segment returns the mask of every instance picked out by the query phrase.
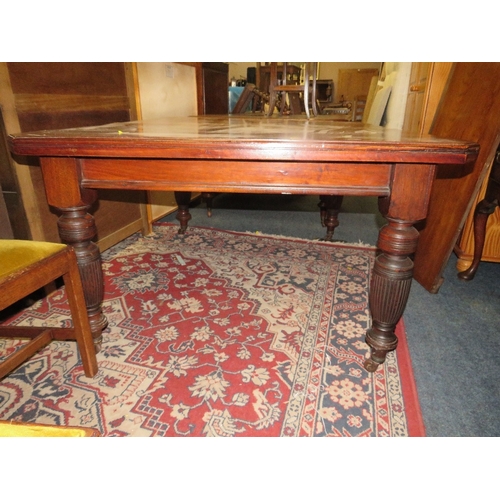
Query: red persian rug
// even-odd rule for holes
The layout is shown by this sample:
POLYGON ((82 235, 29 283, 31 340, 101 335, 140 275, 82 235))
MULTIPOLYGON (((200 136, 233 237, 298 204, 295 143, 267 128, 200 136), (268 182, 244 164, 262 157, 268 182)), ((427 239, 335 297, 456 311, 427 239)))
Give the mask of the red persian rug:
MULTIPOLYGON (((423 436, 424 430, 402 323, 398 327, 399 347, 376 373, 368 373, 362 364, 369 351, 363 335, 370 322, 367 299, 370 271, 376 254, 373 248, 192 227, 181 237, 175 224, 156 224, 154 236, 133 235, 102 254, 105 277, 105 312, 110 322, 98 357, 99 373, 94 379, 85 378, 74 342, 54 342, 0 382, 0 419, 50 424, 95 427, 105 436, 423 436)), ((9 320, 12 324, 62 325, 68 322, 68 309, 61 289, 9 320)), ((0 356, 15 349, 15 341, 0 343, 0 356)))

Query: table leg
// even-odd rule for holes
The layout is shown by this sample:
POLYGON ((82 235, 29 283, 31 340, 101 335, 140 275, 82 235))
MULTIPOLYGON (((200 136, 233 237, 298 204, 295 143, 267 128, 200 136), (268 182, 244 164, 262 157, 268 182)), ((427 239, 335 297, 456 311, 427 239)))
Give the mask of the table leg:
POLYGON ((213 200, 216 195, 216 193, 209 192, 205 192, 201 194, 202 201, 203 200, 206 204, 207 212, 207 216, 210 217, 212 216, 213 200))
POLYGON ((322 226, 327 228, 327 233, 323 241, 332 241, 335 228, 339 225, 338 216, 343 200, 343 196, 327 195, 321 195, 319 204, 320 210, 321 222, 322 226))
POLYGON ((59 234, 63 242, 74 247, 80 272, 88 314, 96 352, 101 351, 102 341, 102 331, 107 327, 107 320, 102 311, 101 306, 104 296, 103 275, 99 248, 92 240, 97 234, 94 217, 87 212, 90 206, 60 209, 62 213, 58 221, 59 234))
POLYGON ((178 208, 176 218, 180 223, 180 227, 177 234, 183 234, 187 231, 188 222, 192 217, 189 211, 189 206, 191 199, 191 192, 185 192, 175 191, 174 193, 176 201, 178 208))
POLYGON ((365 368, 369 371, 375 371, 385 360, 387 353, 397 348, 398 339, 395 334, 395 328, 402 315, 407 303, 413 275, 413 262, 409 256, 415 252, 419 235, 412 222, 401 221, 388 218, 388 224, 380 230, 378 245, 381 252, 376 258, 370 286, 369 300, 372 317, 372 325, 366 335, 366 342, 371 348, 371 357, 365 361, 365 368))

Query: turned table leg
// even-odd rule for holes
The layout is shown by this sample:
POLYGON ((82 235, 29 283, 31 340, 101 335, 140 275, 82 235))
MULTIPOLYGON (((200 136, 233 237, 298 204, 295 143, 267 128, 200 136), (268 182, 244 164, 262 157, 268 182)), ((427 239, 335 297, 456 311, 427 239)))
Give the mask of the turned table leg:
POLYGON ((104 284, 100 252, 98 247, 92 240, 96 237, 97 233, 94 217, 87 212, 97 200, 97 194, 96 190, 81 188, 80 160, 74 158, 60 157, 41 157, 40 161, 48 204, 56 209, 61 215, 58 220, 58 230, 61 241, 74 247, 82 282, 90 325, 94 341, 96 352, 100 352, 102 341, 102 332, 107 326, 107 320, 101 309, 104 294, 104 284))
POLYGON ((213 200, 216 194, 211 192, 205 192, 201 194, 202 201, 203 200, 206 204, 207 212, 207 216, 210 217, 212 216, 213 200))
POLYGON ((376 258, 371 281, 369 295, 369 300, 372 317, 372 326, 366 334, 366 342, 371 348, 371 357, 365 361, 365 368, 369 371, 374 371, 385 361, 387 353, 397 348, 398 340, 394 332, 406 306, 411 286, 413 271, 413 262, 409 256, 415 252, 419 235, 412 222, 400 221, 388 218, 388 224, 380 230, 378 245, 381 252, 376 258))
POLYGON ((102 331, 107 327, 107 320, 102 311, 101 306, 104 296, 103 275, 99 247, 91 240, 97 235, 94 217, 87 212, 89 206, 60 209, 62 213, 58 221, 59 234, 63 242, 72 245, 75 251, 82 282, 89 320, 95 347, 97 352, 101 351, 102 339, 102 331))
POLYGON ((178 234, 184 234, 186 231, 188 226, 188 222, 192 217, 189 211, 189 206, 191 199, 191 192, 185 192, 175 191, 174 195, 178 206, 176 217, 180 224, 178 234))
POLYGON ((332 241, 335 228, 339 225, 338 216, 343 200, 343 196, 329 195, 321 195, 319 204, 321 221, 322 226, 327 228, 327 232, 323 241, 332 241))

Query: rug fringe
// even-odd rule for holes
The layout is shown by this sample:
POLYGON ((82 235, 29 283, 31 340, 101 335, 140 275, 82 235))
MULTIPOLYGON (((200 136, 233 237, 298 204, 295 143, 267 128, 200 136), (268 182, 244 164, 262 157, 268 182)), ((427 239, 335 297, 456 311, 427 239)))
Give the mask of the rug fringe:
MULTIPOLYGON (((351 247, 371 249, 376 249, 376 246, 365 243, 360 240, 357 242, 348 242, 340 240, 329 241, 318 239, 310 239, 291 236, 287 236, 279 234, 264 233, 259 231, 237 231, 204 226, 189 226, 188 231, 191 229, 205 229, 221 231, 228 233, 243 235, 253 235, 272 238, 277 238, 308 243, 312 243, 317 244, 317 243, 335 246, 351 247)), ((176 226, 176 223, 166 222, 155 222, 152 226, 176 226)))

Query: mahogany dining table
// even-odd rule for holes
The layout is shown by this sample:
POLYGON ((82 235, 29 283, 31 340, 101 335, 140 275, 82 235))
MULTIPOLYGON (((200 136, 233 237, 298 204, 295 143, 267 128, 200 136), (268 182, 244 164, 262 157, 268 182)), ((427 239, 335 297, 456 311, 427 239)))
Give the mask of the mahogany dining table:
POLYGON ((365 339, 371 350, 364 368, 374 372, 398 343, 395 328, 402 315, 408 300, 413 271, 412 255, 416 252, 419 233, 413 224, 426 218, 436 165, 447 165, 456 172, 472 167, 479 150, 477 143, 423 136, 408 136, 398 130, 369 126, 356 122, 335 121, 327 115, 310 119, 297 115, 288 117, 248 115, 175 117, 149 121, 126 122, 79 128, 30 132, 8 136, 12 154, 39 157, 48 204, 59 212, 58 229, 61 240, 74 246, 82 278, 89 317, 95 344, 99 351, 107 321, 101 309, 104 291, 100 252, 93 240, 97 233, 94 219, 88 210, 97 200, 97 189, 142 190, 161 190, 181 192, 215 192, 375 196, 379 198, 379 208, 387 223, 381 228, 377 245, 378 249, 369 287, 369 304, 372 320, 365 339))

